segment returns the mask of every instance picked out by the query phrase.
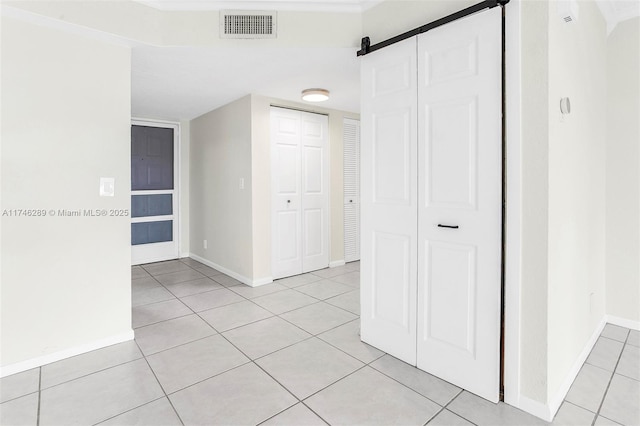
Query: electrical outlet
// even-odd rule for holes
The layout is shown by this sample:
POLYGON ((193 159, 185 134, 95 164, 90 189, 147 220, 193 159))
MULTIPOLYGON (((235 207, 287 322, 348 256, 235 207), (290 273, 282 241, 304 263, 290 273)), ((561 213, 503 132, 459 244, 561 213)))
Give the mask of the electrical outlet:
POLYGON ((205 238, 205 240, 203 240, 203 248, 206 249, 208 248, 208 242, 205 238))

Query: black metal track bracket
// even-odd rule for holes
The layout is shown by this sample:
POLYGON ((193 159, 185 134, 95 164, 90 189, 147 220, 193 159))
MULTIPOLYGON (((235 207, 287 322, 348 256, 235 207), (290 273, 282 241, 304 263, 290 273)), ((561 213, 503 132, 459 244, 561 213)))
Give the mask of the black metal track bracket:
POLYGON ((456 20, 480 11, 486 9, 490 9, 497 6, 504 6, 511 0, 486 0, 479 3, 419 27, 371 46, 370 37, 363 37, 361 41, 361 49, 357 52, 357 56, 363 56, 370 53, 406 39, 428 31, 456 20))

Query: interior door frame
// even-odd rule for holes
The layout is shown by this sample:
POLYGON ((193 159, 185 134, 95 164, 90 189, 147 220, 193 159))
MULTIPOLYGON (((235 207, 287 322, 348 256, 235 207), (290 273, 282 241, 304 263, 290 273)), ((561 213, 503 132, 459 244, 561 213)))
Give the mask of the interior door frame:
POLYGON ((533 414, 541 416, 542 404, 532 406, 523 400, 520 388, 521 366, 520 358, 521 346, 521 262, 522 258, 521 241, 522 228, 521 221, 522 184, 521 145, 521 5, 519 0, 512 0, 504 9, 504 89, 505 93, 504 106, 505 167, 504 178, 506 183, 504 227, 505 231, 504 252, 504 325, 503 378, 504 402, 533 414))
MULTIPOLYGON (((180 258, 182 251, 181 236, 182 216, 181 212, 180 167, 182 160, 180 154, 181 150, 180 123, 176 122, 142 118, 132 117, 131 122, 131 126, 141 126, 173 129, 174 141, 173 140, 174 158, 173 173, 174 177, 173 218, 173 239, 176 248, 175 253, 175 258, 180 258)), ((149 258, 144 259, 139 262, 134 262, 132 256, 132 265, 148 263, 166 260, 169 259, 149 258)), ((131 184, 129 181, 129 193, 132 197, 133 193, 130 188, 131 184)))

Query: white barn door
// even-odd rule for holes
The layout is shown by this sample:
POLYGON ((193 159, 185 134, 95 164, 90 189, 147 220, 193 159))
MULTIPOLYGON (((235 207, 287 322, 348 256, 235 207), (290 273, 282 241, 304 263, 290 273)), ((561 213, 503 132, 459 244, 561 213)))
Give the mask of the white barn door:
POLYGON ((494 402, 498 400, 500 360, 502 154, 501 83, 501 8, 497 7, 448 24, 366 55, 362 58, 361 231, 361 339, 420 368, 494 402))
POLYGON ((416 38, 411 38, 363 57, 361 68, 362 101, 361 120, 362 125, 361 164, 361 291, 361 334, 362 340, 414 365, 416 358, 417 219, 417 129, 416 38))
POLYGON ((271 111, 272 213, 272 278, 281 278, 327 267, 329 262, 328 231, 328 116, 274 107, 271 111))
POLYGON ((501 55, 501 7, 491 9, 451 23, 418 36, 419 189, 418 230, 418 367, 494 402, 498 402, 500 358, 501 218, 502 186, 501 55))

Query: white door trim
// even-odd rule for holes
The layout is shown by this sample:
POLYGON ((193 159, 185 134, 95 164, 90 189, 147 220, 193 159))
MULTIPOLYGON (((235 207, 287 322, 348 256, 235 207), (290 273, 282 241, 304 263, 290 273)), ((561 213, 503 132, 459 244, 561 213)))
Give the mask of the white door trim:
POLYGON ((521 404, 520 383, 521 368, 520 363, 520 328, 521 318, 520 314, 521 272, 521 90, 521 9, 520 0, 511 0, 505 8, 505 86, 506 97, 505 101, 506 169, 507 190, 506 195, 506 231, 504 253, 505 292, 503 302, 505 307, 504 330, 504 403, 532 412, 521 404))
MULTIPOLYGON (((132 117, 131 121, 131 125, 164 128, 171 128, 174 132, 174 188, 173 192, 175 196, 173 202, 174 219, 173 233, 173 237, 176 249, 175 258, 179 258, 182 252, 181 241, 181 220, 182 216, 181 205, 180 176, 180 167, 182 159, 180 154, 181 136, 180 122, 178 122, 132 117)), ((167 260, 163 258, 148 257, 135 262, 135 264, 149 263, 158 261, 167 260)), ((133 191, 129 190, 131 197, 133 191)))

